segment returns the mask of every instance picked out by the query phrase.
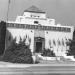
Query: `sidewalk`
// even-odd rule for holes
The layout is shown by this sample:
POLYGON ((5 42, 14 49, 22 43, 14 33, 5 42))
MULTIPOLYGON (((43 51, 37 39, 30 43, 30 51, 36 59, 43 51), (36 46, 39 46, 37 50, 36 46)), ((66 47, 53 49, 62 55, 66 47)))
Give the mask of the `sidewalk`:
POLYGON ((64 66, 73 67, 71 66, 75 67, 75 62, 70 63, 69 61, 68 63, 62 62, 63 63, 59 62, 55 62, 43 61, 43 65, 42 63, 36 64, 24 64, 12 63, 0 61, 0 67, 11 67, 24 68, 31 67, 35 66, 33 67, 38 66, 56 66, 61 67, 59 66, 64 66))
POLYGON ((24 67, 37 66, 75 66, 75 62, 61 62, 57 61, 59 62, 55 61, 41 61, 41 63, 35 64, 24 64, 12 63, 0 61, 0 67, 1 65, 5 66, 6 64, 6 66, 17 67, 22 67, 20 66, 24 67))

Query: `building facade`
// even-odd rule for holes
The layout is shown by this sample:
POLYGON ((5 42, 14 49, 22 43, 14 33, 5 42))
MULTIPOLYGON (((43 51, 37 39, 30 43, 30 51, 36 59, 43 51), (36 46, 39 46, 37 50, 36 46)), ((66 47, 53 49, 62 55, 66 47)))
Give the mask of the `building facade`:
POLYGON ((16 20, 17 21, 13 22, 8 21, 7 25, 6 40, 6 49, 9 46, 13 38, 14 39, 16 36, 16 42, 18 43, 21 37, 23 39, 21 40, 26 39, 26 43, 25 41, 26 44, 30 44, 30 48, 32 52, 39 53, 45 48, 46 49, 50 49, 54 51, 52 52, 54 52, 56 56, 62 56, 66 55, 66 52, 68 49, 69 48, 66 43, 66 42, 70 41, 68 40, 73 38, 73 32, 74 30, 72 26, 64 26, 60 24, 55 24, 55 19, 51 19, 46 17, 46 13, 43 11, 34 6, 31 6, 31 7, 24 11, 23 15, 21 16, 17 16, 16 20))

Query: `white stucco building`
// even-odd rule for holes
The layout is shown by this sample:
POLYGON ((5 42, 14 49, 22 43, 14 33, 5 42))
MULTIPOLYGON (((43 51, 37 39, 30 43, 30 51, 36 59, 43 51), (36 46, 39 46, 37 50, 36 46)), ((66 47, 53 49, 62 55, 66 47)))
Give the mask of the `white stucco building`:
POLYGON ((8 22, 7 25, 7 29, 6 42, 6 46, 7 48, 10 44, 11 40, 15 38, 15 36, 17 40, 16 42, 18 43, 20 39, 21 36, 22 39, 26 38, 26 44, 30 44, 30 48, 32 52, 38 53, 42 51, 44 48, 53 50, 54 53, 58 56, 64 56, 66 53, 67 48, 68 48, 66 44, 66 42, 70 39, 72 39, 73 35, 73 30, 74 30, 72 26, 64 26, 60 24, 55 24, 55 19, 51 19, 46 17, 46 13, 43 11, 34 6, 31 6, 31 7, 24 11, 23 15, 19 16, 17 16, 16 21, 12 22, 8 22))

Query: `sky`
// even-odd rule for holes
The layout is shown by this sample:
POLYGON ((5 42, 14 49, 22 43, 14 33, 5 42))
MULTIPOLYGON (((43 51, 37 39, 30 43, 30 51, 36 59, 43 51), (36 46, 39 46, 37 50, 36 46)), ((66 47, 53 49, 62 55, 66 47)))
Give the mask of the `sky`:
POLYGON ((8 11, 8 20, 13 21, 15 21, 17 16, 19 16, 23 14, 24 10, 28 8, 33 5, 37 6, 37 7, 46 12, 47 16, 48 17, 52 19, 55 19, 57 24, 58 23, 59 23, 63 25, 71 25, 75 26, 75 0, 10 0, 9 10, 9 13, 8 10, 8 2, 9 0, 0 0, 0 21, 3 21, 1 20, 6 21, 7 19, 7 13, 8 11))

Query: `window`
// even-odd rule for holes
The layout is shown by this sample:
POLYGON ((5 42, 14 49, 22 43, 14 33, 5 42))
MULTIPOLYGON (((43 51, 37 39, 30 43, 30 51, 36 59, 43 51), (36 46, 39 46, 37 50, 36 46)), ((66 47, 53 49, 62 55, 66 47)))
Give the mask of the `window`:
POLYGON ((59 39, 57 41, 59 46, 60 44, 61 46, 61 43, 59 39))
POLYGON ((56 43, 55 40, 53 40, 53 43, 56 47, 56 43))
POLYGON ((32 18, 32 15, 31 16, 32 18))
POLYGON ((38 24, 39 22, 38 21, 34 21, 34 24, 38 24))
POLYGON ((36 16, 39 18, 41 16, 36 16))

